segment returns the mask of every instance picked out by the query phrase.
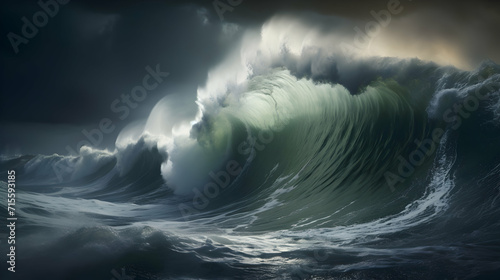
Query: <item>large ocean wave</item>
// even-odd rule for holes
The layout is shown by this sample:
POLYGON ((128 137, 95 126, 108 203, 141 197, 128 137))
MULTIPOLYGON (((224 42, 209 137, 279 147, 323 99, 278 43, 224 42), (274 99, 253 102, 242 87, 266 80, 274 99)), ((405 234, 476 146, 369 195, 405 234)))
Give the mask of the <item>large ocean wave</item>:
MULTIPOLYGON (((415 59, 368 57, 360 58, 325 52, 323 48, 307 46, 298 54, 292 44, 277 44, 275 49, 263 48, 267 32, 262 32, 260 43, 229 55, 227 61, 210 73, 206 86, 198 90, 198 114, 194 119, 168 120, 168 109, 177 106, 170 96, 158 104, 144 125, 122 132, 113 151, 82 146, 78 155, 27 155, 1 159, 0 170, 16 170, 20 222, 18 263, 31 267, 19 272, 27 277, 44 273, 56 279, 110 279, 112 270, 124 267, 138 279, 183 278, 305 278, 314 276, 353 279, 377 277, 414 279, 489 276, 499 275, 500 146, 500 66, 487 61, 475 70, 465 71, 415 59)), ((2 181, 1 196, 7 195, 2 181)), ((6 214, 6 204, 2 201, 2 212, 6 214)))

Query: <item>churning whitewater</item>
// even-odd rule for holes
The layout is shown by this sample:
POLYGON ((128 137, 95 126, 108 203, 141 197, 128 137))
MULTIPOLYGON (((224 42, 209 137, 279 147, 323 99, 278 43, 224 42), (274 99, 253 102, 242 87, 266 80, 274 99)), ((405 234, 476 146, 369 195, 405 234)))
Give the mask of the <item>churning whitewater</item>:
MULTIPOLYGON (((368 279, 375 276, 386 279, 452 279, 458 275, 473 279, 479 272, 494 275, 500 267, 500 209, 500 66, 488 60, 472 72, 415 59, 347 55, 324 47, 291 42, 263 42, 276 39, 265 30, 257 35, 250 34, 241 48, 230 54, 223 64, 209 73, 206 85, 198 89, 198 114, 192 118, 175 122, 169 119, 169 108, 180 106, 173 97, 165 97, 153 110, 145 124, 122 131, 112 151, 83 146, 77 155, 23 155, 1 158, 1 172, 14 169, 17 175, 19 230, 18 262, 30 267, 18 273, 27 278, 48 274, 67 279, 110 279, 110 270, 125 267, 139 279, 232 279, 304 279, 310 277, 341 279, 368 279)), ((1 195, 6 196, 6 181, 2 181, 1 195)), ((7 205, 2 200, 2 212, 7 212, 7 205)))

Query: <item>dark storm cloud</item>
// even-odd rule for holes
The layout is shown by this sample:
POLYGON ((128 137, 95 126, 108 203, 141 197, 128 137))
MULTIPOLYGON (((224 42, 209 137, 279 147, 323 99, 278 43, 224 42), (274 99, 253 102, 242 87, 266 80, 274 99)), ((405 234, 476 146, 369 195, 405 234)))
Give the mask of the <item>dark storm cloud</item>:
MULTIPOLYGON (((20 52, 15 55, 7 39, 2 42, 2 64, 4 71, 2 78, 2 119, 9 121, 29 121, 59 123, 86 123, 94 121, 110 113, 109 104, 123 93, 128 93, 133 86, 137 85, 145 74, 144 68, 148 65, 160 64, 163 71, 171 71, 170 81, 155 92, 156 95, 163 94, 169 86, 190 83, 194 92, 198 83, 203 83, 209 66, 215 63, 222 56, 229 45, 221 40, 221 26, 218 22, 214 24, 203 24, 197 6, 173 6, 160 3, 144 3, 132 6, 123 5, 120 9, 113 9, 94 8, 75 1, 61 7, 59 12, 28 44, 19 46, 20 52)), ((1 3, 10 7, 2 9, 4 15, 8 14, 8 23, 2 27, 4 38, 7 32, 21 33, 21 17, 31 15, 39 9, 36 3, 19 2, 21 3, 1 3)))

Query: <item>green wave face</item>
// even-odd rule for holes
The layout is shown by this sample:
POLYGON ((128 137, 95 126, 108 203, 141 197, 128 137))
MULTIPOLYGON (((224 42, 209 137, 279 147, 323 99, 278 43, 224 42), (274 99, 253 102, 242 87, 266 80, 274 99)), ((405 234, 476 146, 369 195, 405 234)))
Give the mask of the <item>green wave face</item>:
MULTIPOLYGON (((400 86, 395 80, 378 80, 361 90, 359 94, 354 95, 341 85, 320 84, 307 79, 298 79, 285 70, 275 70, 269 74, 255 77, 248 82, 246 91, 236 98, 229 93, 222 108, 215 116, 211 115, 198 131, 198 140, 209 150, 218 150, 230 140, 230 156, 224 155, 226 161, 236 159, 245 170, 228 193, 230 197, 221 196, 218 203, 211 204, 222 206, 244 200, 247 210, 258 210, 259 223, 254 224, 255 229, 269 230, 269 223, 273 223, 273 227, 287 228, 303 218, 313 221, 312 227, 334 212, 337 217, 329 219, 329 223, 351 223, 351 218, 342 215, 349 212, 351 216, 357 207, 365 213, 356 216, 356 222, 388 213, 383 209, 374 214, 367 205, 378 204, 392 195, 383 173, 397 165, 398 156, 406 154, 412 147, 413 140, 423 138, 427 132, 425 110, 418 104, 412 104, 411 89, 400 86), (265 210, 271 196, 274 205, 265 210)), ((396 207, 388 212, 402 210, 396 207)))

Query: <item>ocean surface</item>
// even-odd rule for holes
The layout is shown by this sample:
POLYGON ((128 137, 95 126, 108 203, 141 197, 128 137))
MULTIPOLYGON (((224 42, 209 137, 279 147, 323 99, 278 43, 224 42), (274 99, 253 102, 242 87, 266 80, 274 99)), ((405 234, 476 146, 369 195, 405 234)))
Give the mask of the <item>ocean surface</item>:
MULTIPOLYGON (((500 66, 487 60, 475 70, 467 71, 416 59, 366 58, 353 64, 336 64, 327 75, 314 75, 313 70, 301 71, 275 61, 262 69, 254 68, 237 83, 225 83, 222 90, 213 78, 198 93, 199 116, 193 122, 170 123, 154 110, 142 130, 121 134, 113 151, 84 146, 74 155, 2 155, 0 162, 0 214, 4 222, 7 217, 7 171, 15 170, 16 228, 16 273, 8 272, 6 263, 9 244, 0 242, 1 279, 361 279, 500 279, 500 66)), ((8 236, 4 225, 0 235, 8 236)))

